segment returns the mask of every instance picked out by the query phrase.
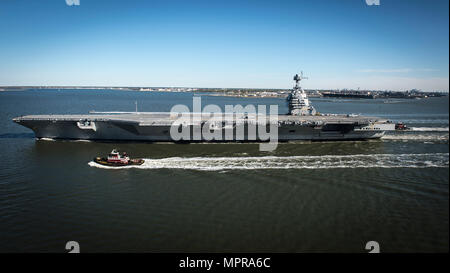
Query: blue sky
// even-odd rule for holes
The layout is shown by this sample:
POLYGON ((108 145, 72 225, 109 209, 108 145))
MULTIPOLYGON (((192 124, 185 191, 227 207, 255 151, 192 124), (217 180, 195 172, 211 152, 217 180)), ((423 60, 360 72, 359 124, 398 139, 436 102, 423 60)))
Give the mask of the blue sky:
POLYGON ((65 0, 0 0, 0 85, 95 85, 118 86, 157 86, 287 88, 292 87, 292 75, 301 70, 310 78, 302 84, 306 88, 347 88, 404 90, 414 88, 432 91, 449 89, 449 0, 380 0, 380 5, 368 6, 364 0, 254 1, 224 1, 166 0, 162 1, 112 0, 80 0, 80 6, 68 6, 65 0))

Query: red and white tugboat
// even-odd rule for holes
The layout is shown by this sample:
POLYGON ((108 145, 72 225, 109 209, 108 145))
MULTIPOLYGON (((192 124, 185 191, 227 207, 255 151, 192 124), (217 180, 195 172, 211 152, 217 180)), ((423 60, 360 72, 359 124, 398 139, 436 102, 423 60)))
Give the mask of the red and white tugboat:
POLYGON ((406 126, 406 125, 401 122, 400 122, 396 124, 395 125, 395 130, 403 131, 408 130, 410 130, 410 128, 406 126))
POLYGON ((143 159, 130 159, 130 158, 125 152, 121 154, 115 149, 113 149, 109 155, 105 158, 104 156, 103 158, 99 157, 94 158, 94 162, 95 162, 102 165, 109 166, 120 166, 137 165, 141 165, 145 162, 144 161, 143 159))

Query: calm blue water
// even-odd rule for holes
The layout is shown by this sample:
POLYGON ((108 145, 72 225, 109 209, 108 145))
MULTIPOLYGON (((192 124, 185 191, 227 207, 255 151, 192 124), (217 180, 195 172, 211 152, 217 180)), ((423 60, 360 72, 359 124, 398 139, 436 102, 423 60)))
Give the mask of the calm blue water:
MULTIPOLYGON (((82 114, 91 111, 134 111, 136 99, 140 111, 169 111, 174 104, 192 105, 192 93, 139 92, 99 90, 32 90, 21 92, 0 92, 0 148, 5 159, 0 170, 0 252, 65 252, 65 242, 72 240, 78 241, 83 252, 121 252, 130 251, 163 252, 365 252, 365 242, 373 240, 378 241, 383 252, 445 252, 449 251, 448 240, 449 192, 448 97, 417 100, 363 100, 311 99, 317 110, 323 113, 351 113, 380 116, 405 123, 415 131, 387 135, 383 140, 354 142, 304 142, 280 144, 274 152, 260 152, 257 144, 166 144, 51 141, 35 140, 32 131, 10 121, 13 117, 29 114, 82 114), (109 152, 113 148, 118 148, 134 156, 147 159, 142 168, 106 169, 92 167, 89 163, 93 157, 109 152)), ((260 99, 202 96, 202 104, 278 104, 281 113, 287 111, 284 99, 260 99)))

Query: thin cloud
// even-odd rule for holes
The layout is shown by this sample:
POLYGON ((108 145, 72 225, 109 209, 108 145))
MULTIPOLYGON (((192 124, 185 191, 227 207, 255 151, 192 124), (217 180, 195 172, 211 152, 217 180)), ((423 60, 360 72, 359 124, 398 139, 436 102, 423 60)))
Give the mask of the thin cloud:
POLYGON ((331 78, 315 78, 305 82, 303 87, 307 89, 315 89, 313 88, 322 89, 356 89, 360 88, 362 90, 385 90, 404 91, 414 89, 419 89, 425 91, 442 91, 449 92, 449 77, 409 77, 405 75, 398 75, 394 76, 390 75, 365 75, 360 77, 344 78, 335 77, 331 78))
POLYGON ((357 72, 366 73, 401 73, 420 72, 430 72, 439 71, 436 69, 431 69, 427 68, 421 69, 403 68, 399 69, 363 69, 357 70, 357 72))

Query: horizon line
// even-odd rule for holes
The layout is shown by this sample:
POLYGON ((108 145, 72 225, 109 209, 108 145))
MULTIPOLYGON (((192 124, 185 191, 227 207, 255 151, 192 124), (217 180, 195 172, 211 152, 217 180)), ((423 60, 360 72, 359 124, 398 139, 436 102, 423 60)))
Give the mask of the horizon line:
MULTIPOLYGON (((5 88, 31 88, 35 87, 51 89, 60 88, 97 88, 184 88, 191 89, 195 88, 200 89, 243 89, 250 90, 254 89, 261 90, 267 89, 280 90, 289 90, 292 88, 288 88, 252 87, 201 87, 179 86, 118 86, 96 85, 0 85, 0 89, 5 88)), ((415 90, 422 92, 430 92, 449 93, 449 90, 444 90, 426 91, 419 89, 414 88, 410 89, 399 90, 377 89, 364 89, 342 88, 303 88, 306 90, 335 90, 342 91, 340 90, 363 91, 369 91, 384 92, 388 91, 399 92, 405 92, 415 90)))

